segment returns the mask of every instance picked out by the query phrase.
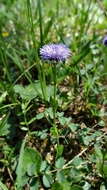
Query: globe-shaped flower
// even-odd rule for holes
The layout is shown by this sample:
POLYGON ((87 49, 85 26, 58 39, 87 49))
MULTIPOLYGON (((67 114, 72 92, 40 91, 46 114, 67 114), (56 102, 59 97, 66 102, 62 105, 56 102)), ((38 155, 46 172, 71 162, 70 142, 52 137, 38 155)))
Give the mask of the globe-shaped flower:
POLYGON ((106 47, 107 45, 107 36, 105 36, 103 40, 103 43, 106 47))
POLYGON ((71 51, 70 50, 66 45, 62 44, 46 44, 48 45, 44 45, 41 49, 40 47, 40 55, 43 60, 52 61, 58 62, 60 61, 64 61, 71 55, 71 51))

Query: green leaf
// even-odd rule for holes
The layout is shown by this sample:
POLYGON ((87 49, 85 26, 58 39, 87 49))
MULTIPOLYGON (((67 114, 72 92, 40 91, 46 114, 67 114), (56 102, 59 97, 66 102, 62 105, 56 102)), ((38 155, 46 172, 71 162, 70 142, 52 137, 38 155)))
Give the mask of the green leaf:
POLYGON ((73 187, 72 185, 70 190, 83 190, 83 188, 82 187, 77 185, 73 185, 73 187))
POLYGON ((32 148, 27 147, 27 149, 26 147, 24 152, 23 159, 23 170, 29 174, 32 175, 39 175, 37 174, 41 171, 40 170, 42 159, 40 154, 35 148, 35 150, 32 148))
MULTIPOLYGON (((16 184, 17 190, 19 190, 28 183, 29 179, 29 176, 25 175, 22 176, 21 174, 20 179, 19 181, 18 179, 16 184)), ((23 175, 23 172, 22 173, 23 175)))
POLYGON ((102 127, 106 126, 105 125, 105 123, 102 119, 101 121, 99 121, 98 125, 100 125, 102 127))
POLYGON ((103 161, 103 154, 100 147, 96 145, 95 148, 95 153, 97 157, 100 161, 103 161))
POLYGON ((95 146, 96 162, 96 166, 100 174, 103 175, 103 165, 104 157, 103 153, 100 148, 101 147, 95 146))
POLYGON ((83 187, 83 190, 90 190, 91 186, 91 184, 90 184, 86 181, 83 187))
POLYGON ((25 148, 25 145, 26 139, 25 139, 22 144, 21 150, 20 152, 19 161, 16 173, 17 175, 16 183, 18 190, 20 190, 21 187, 27 183, 26 173, 30 176, 36 175, 34 176, 38 175, 39 171, 40 173, 41 160, 42 162, 41 156, 38 151, 28 147, 25 148), (24 180, 25 178, 25 182, 23 182, 24 180))
POLYGON ((48 108, 45 110, 45 114, 52 119, 53 119, 53 112, 52 108, 48 108))
POLYGON ((62 189, 65 190, 71 190, 71 184, 67 182, 63 182, 65 183, 62 183, 62 189))
POLYGON ((4 93, 3 91, 3 93, 0 97, 0 103, 1 103, 5 100, 8 93, 7 92, 6 90, 4 93))
POLYGON ((43 118, 44 118, 44 113, 40 113, 36 115, 36 119, 39 120, 43 118))
POLYGON ((64 165, 65 161, 63 157, 60 157, 56 162, 55 164, 56 168, 62 168, 64 165))
POLYGON ((42 161, 40 169, 40 172, 46 171, 45 170, 47 166, 47 162, 45 160, 43 161, 42 161))
POLYGON ((67 118, 63 116, 58 118, 61 125, 65 125, 66 123, 66 125, 70 122, 71 118, 69 118, 71 117, 67 118))
POLYGON ((100 186, 100 190, 107 190, 107 187, 103 182, 100 186))
POLYGON ((4 185, 0 180, 0 189, 3 190, 7 190, 9 189, 5 186, 7 185, 4 185))
POLYGON ((67 182, 60 183, 56 182, 54 185, 53 183, 52 190, 71 190, 71 184, 67 182))
POLYGON ((107 9, 107 1, 105 0, 103 0, 103 3, 106 9, 107 9))
POLYGON ((21 147, 20 152, 18 165, 16 171, 17 176, 16 181, 17 190, 21 190, 19 189, 24 185, 23 182, 23 177, 25 173, 23 170, 23 164, 24 150, 27 136, 26 136, 23 141, 21 147))
POLYGON ((52 176, 50 175, 45 174, 44 176, 43 174, 43 183, 45 187, 49 188, 51 185, 53 181, 52 178, 52 176))
POLYGON ((63 190, 62 187, 62 185, 61 184, 56 182, 54 185, 53 183, 52 190, 63 190))
POLYGON ((34 87, 32 86, 34 85, 29 84, 31 85, 29 85, 25 87, 24 87, 21 85, 15 85, 14 88, 15 92, 19 94, 21 98, 25 100, 30 101, 35 98, 36 98, 38 94, 37 93, 34 87))
POLYGON ((71 123, 67 126, 72 130, 70 131, 75 132, 79 127, 79 125, 74 123, 71 123))
POLYGON ((56 158, 57 158, 61 157, 64 149, 64 146, 62 145, 57 145, 56 150, 56 158))
POLYGON ((59 183, 63 183, 67 180, 66 179, 65 175, 64 170, 60 170, 62 171, 58 171, 56 175, 56 178, 59 183))
POLYGON ((8 134, 9 134, 11 126, 11 125, 8 120, 9 119, 9 115, 11 114, 7 114, 2 120, 1 118, 0 125, 0 136, 4 136, 8 134))
POLYGON ((27 173, 29 176, 33 176, 34 174, 37 175, 37 173, 35 172, 36 171, 36 169, 33 163, 28 163, 27 168, 26 168, 27 173), (36 174, 35 173, 36 173, 36 174))
POLYGON ((39 181, 37 181, 37 177, 36 179, 35 177, 31 179, 30 184, 30 190, 39 190, 40 184, 39 186, 39 181))
POLYGON ((77 157, 73 160, 72 164, 77 167, 81 165, 82 165, 83 161, 83 159, 79 157, 77 157))
MULTIPOLYGON (((72 183, 76 183, 80 182, 84 175, 85 178, 85 174, 79 169, 74 168, 76 167, 75 165, 75 167, 70 169, 69 173, 70 179, 71 177, 71 181, 72 183)), ((83 169, 84 169, 84 168, 83 167, 83 169)))
POLYGON ((103 165, 103 172, 105 177, 107 177, 107 160, 104 160, 103 165))
POLYGON ((48 101, 50 101, 50 98, 53 97, 54 91, 54 87, 52 85, 48 85, 46 89, 47 93, 48 101))

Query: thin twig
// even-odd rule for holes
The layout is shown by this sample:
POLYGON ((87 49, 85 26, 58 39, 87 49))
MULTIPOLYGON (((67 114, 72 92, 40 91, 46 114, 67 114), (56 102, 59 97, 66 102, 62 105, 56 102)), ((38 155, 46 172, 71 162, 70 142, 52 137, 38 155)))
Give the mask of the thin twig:
POLYGON ((10 170, 10 168, 7 168, 8 173, 12 182, 14 182, 14 180, 10 170))

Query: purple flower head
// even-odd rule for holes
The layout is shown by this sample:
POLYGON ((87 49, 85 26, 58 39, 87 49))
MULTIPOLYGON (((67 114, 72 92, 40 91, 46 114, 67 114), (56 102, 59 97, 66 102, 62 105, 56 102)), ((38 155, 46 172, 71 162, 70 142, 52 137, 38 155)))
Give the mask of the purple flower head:
POLYGON ((103 43, 106 47, 107 45, 107 35, 106 35, 103 40, 103 43))
POLYGON ((67 45, 61 44, 46 44, 48 45, 44 45, 41 49, 40 47, 40 55, 43 60, 56 61, 56 62, 61 61, 65 61, 71 54, 71 53, 68 47, 65 46, 67 45))

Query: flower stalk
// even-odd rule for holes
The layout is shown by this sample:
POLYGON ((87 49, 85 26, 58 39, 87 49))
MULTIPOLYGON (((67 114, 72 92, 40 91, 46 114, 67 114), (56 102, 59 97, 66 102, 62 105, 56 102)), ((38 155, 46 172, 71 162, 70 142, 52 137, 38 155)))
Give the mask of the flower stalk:
POLYGON ((57 86, 56 87, 57 83, 56 68, 56 64, 53 64, 52 67, 53 77, 54 87, 53 100, 53 115, 54 127, 56 124, 56 110, 57 112, 56 107, 56 88, 57 86))
POLYGON ((54 133, 56 134, 57 138, 58 142, 59 141, 58 136, 58 130, 56 124, 56 120, 57 104, 56 96, 57 86, 57 72, 56 67, 59 62, 65 62, 67 58, 71 55, 71 52, 67 46, 63 44, 47 44, 49 45, 45 45, 41 48, 40 49, 40 55, 42 60, 47 61, 50 65, 51 63, 52 69, 53 80, 54 86, 54 91, 52 100, 53 116, 53 125, 54 133))

